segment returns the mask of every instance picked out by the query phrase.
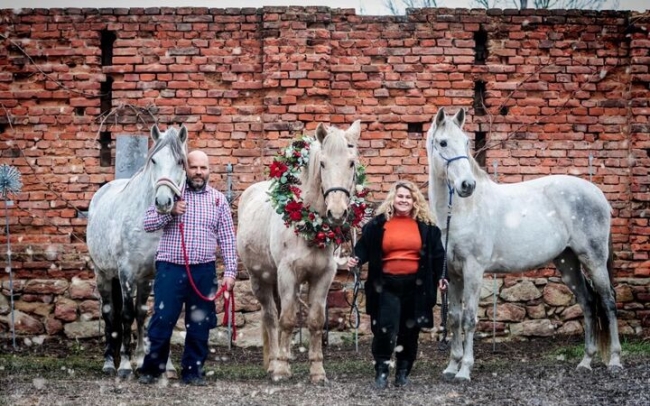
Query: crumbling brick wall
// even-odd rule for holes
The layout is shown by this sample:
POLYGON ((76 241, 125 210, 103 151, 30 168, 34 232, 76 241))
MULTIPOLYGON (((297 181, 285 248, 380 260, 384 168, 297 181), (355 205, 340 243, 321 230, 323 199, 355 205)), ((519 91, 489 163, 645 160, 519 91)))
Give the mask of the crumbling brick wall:
MULTIPOLYGON (((648 13, 610 11, 421 9, 404 16, 360 16, 352 10, 321 7, 267 7, 259 9, 158 8, 106 9, 29 9, 0 11, 0 140, 2 162, 20 169, 24 186, 14 200, 9 219, 17 308, 26 316, 21 333, 60 333, 66 325, 97 319, 98 313, 84 236, 86 220, 83 215, 95 190, 114 177, 114 140, 116 134, 146 134, 154 121, 163 126, 184 123, 190 131, 190 147, 204 149, 211 158, 214 186, 225 189, 227 164, 233 165, 233 186, 236 197, 247 186, 266 177, 265 169, 275 153, 296 135, 310 132, 321 122, 345 127, 358 118, 364 124, 359 146, 374 200, 380 200, 392 181, 407 177, 426 188, 427 166, 424 138, 432 118, 439 107, 468 109, 467 129, 480 162, 500 182, 512 182, 562 172, 590 179, 604 191, 612 206, 618 299, 623 333, 637 333, 650 326, 649 191, 650 133, 650 46, 648 13)), ((558 330, 577 332, 571 298, 564 300, 551 268, 499 280, 499 290, 533 281, 543 296, 509 302, 500 294, 499 331, 515 330, 528 320, 544 320, 558 330)), ((333 304, 332 326, 345 324, 345 273, 338 276, 330 296, 333 304)), ((8 331, 8 276, 4 274, 0 299, 0 331, 8 331)))

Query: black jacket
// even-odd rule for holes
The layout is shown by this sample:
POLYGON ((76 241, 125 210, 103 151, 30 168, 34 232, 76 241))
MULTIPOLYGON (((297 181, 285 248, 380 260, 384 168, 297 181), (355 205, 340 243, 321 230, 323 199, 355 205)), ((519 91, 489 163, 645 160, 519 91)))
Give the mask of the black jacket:
MULTIPOLYGON (((420 327, 429 328, 433 327, 433 308, 436 302, 437 287, 438 281, 441 277, 445 253, 442 245, 440 228, 417 221, 422 243, 419 265, 416 277, 418 281, 416 288, 415 319, 420 327)), ((375 217, 363 227, 362 236, 355 246, 355 254, 359 259, 359 266, 369 261, 367 280, 364 285, 366 297, 366 313, 375 318, 376 312, 379 307, 379 298, 383 283, 383 260, 382 246, 384 231, 384 226, 386 222, 385 216, 382 214, 375 217)))

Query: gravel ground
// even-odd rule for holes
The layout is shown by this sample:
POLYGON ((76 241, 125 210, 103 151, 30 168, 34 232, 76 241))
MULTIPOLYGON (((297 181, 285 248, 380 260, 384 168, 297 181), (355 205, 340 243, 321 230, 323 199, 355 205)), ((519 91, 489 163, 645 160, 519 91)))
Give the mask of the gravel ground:
MULTIPOLYGON (((578 372, 575 368, 579 360, 566 360, 556 351, 577 344, 576 339, 548 339, 509 343, 498 343, 494 352, 492 342, 476 342, 476 359, 471 382, 463 383, 445 381, 441 374, 446 364, 447 353, 438 351, 436 343, 421 343, 419 360, 412 374, 412 385, 405 388, 389 388, 382 391, 374 390, 371 385, 373 374, 368 342, 361 342, 359 354, 351 347, 326 347, 325 359, 329 380, 328 385, 316 386, 309 383, 304 353, 298 353, 294 366, 295 376, 284 383, 273 383, 263 378, 217 379, 209 373, 207 387, 188 387, 175 380, 166 380, 150 386, 143 386, 132 380, 124 381, 91 373, 79 374, 63 368, 59 377, 44 378, 0 364, 0 405, 216 405, 514 405, 650 405, 650 355, 623 355, 624 370, 613 375, 596 359, 592 373, 578 372), (339 367, 347 362, 359 363, 356 368, 339 367)), ((209 371, 218 363, 261 369, 261 348, 245 349, 235 348, 231 351, 219 347, 205 369, 209 371)), ((39 348, 15 352, 15 357, 33 357, 38 356, 65 357, 70 345, 50 343, 39 348)), ((101 342, 84 343, 84 351, 95 364, 100 365, 101 342)), ((13 351, 5 342, 1 352, 13 351)))

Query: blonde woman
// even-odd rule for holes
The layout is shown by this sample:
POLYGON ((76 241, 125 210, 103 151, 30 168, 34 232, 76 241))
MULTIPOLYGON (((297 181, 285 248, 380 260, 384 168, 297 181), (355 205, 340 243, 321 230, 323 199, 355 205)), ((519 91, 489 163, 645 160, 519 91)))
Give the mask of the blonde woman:
POLYGON ((376 211, 376 215, 363 229, 362 235, 354 248, 355 256, 349 259, 348 266, 357 266, 369 262, 368 277, 365 283, 366 311, 371 317, 371 327, 373 334, 372 351, 375 362, 375 388, 382 389, 387 387, 391 356, 395 350, 396 370, 394 385, 398 387, 409 385, 408 376, 416 358, 420 328, 433 328, 433 307, 436 302, 436 284, 442 290, 446 290, 447 282, 441 279, 444 256, 440 229, 436 226, 435 221, 421 192, 411 181, 397 181, 391 188, 386 198, 376 211))

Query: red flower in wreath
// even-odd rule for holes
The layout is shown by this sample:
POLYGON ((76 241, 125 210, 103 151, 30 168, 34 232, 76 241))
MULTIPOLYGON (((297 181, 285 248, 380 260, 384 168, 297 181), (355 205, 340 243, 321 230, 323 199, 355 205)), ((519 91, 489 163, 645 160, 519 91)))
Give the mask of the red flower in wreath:
POLYGON ((353 212, 353 225, 356 225, 363 217, 365 213, 366 207, 367 206, 363 203, 360 204, 352 206, 353 212))
POLYGON ((270 176, 273 178, 281 178, 283 174, 287 171, 288 167, 283 163, 279 161, 275 161, 271 164, 270 169, 270 176))
POLYGON ((290 213, 295 212, 299 212, 302 210, 303 206, 302 202, 298 202, 294 200, 292 200, 287 203, 285 207, 286 211, 290 213))
POLYGON ((291 191, 295 196, 296 198, 300 198, 301 194, 301 189, 296 186, 289 186, 289 187, 291 191))

